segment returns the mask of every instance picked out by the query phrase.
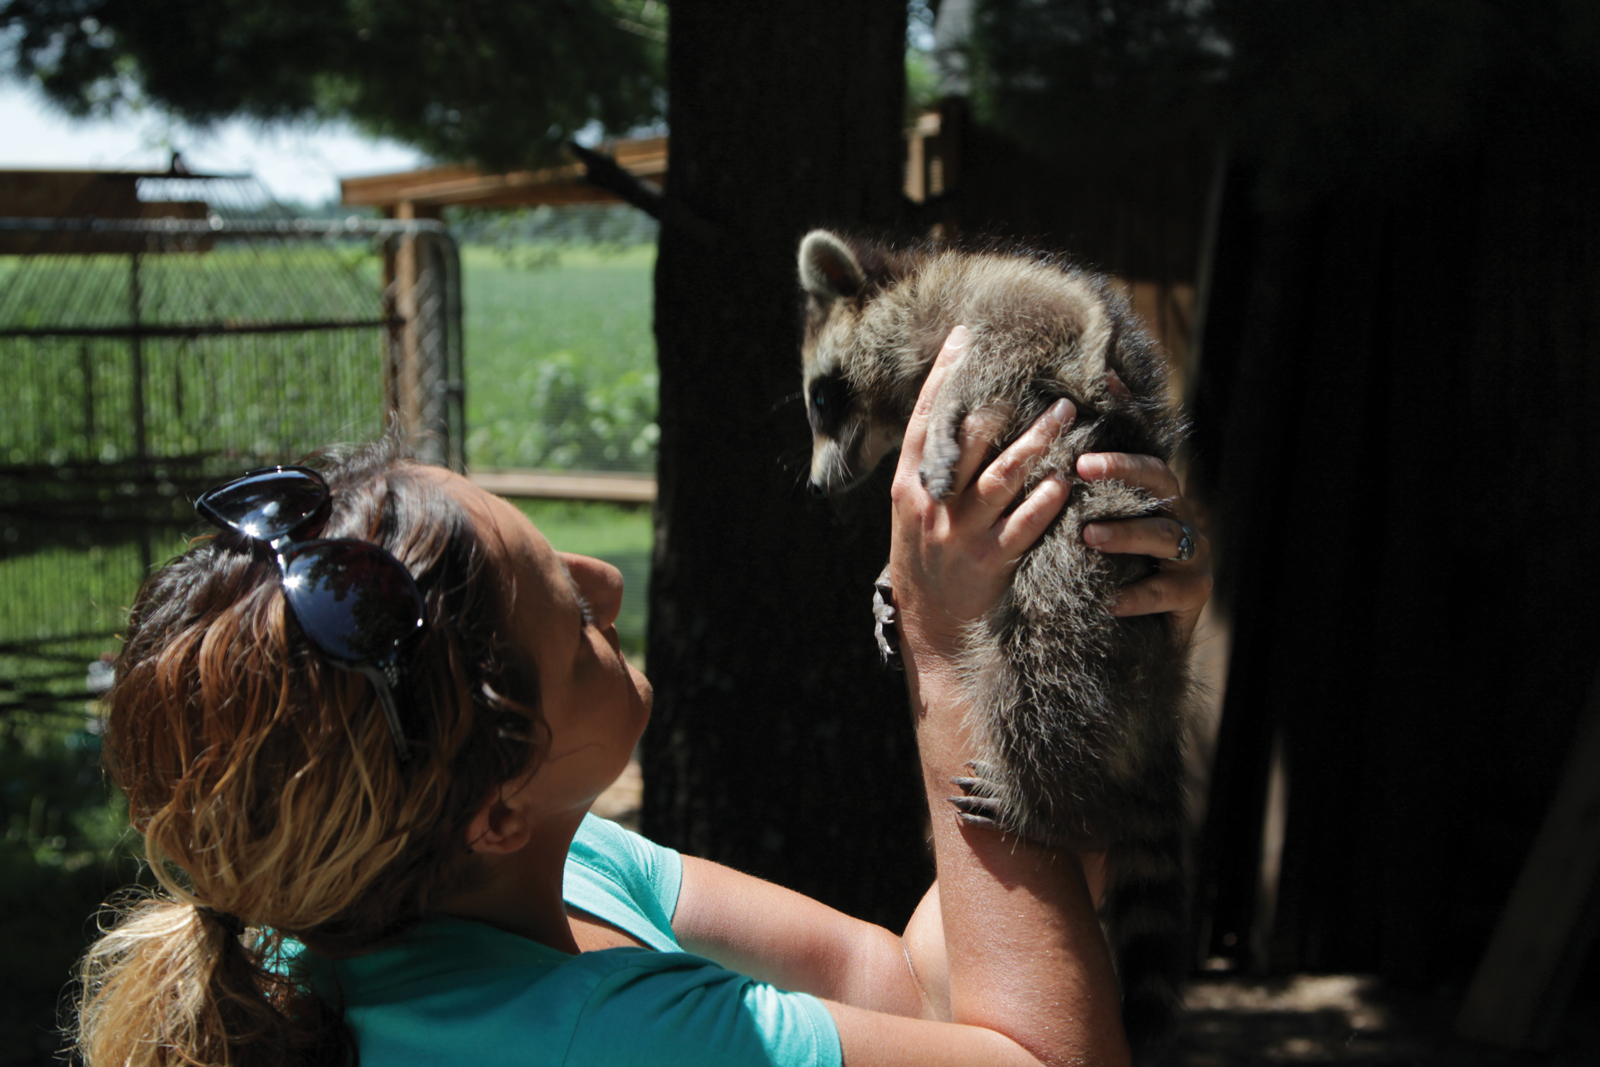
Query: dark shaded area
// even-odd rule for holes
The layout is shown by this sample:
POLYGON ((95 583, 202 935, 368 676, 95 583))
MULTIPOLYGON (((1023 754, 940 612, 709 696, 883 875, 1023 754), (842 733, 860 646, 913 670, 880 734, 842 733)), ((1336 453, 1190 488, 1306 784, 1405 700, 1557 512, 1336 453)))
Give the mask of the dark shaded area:
MULTIPOLYGON (((1600 407, 1600 156, 1588 131, 1600 121, 1600 8, 1573 0, 1500 3, 1219 0, 1213 5, 982 0, 967 61, 980 118, 1058 166, 1118 175, 1149 159, 1169 168, 1189 138, 1215 138, 1228 162, 1215 213, 1197 381, 1192 376, 1193 482, 1210 509, 1221 568, 1218 597, 1233 615, 1233 654, 1199 869, 1199 954, 1266 971, 1343 970, 1374 973, 1455 1007, 1485 948, 1548 806, 1600 652, 1593 531, 1600 517, 1600 448, 1591 423, 1600 407), (1276 894, 1259 895, 1267 779, 1274 745, 1285 753, 1289 812, 1276 894)), ((1090 178, 1078 185, 1110 215, 1119 210, 1090 178)), ((1593 1013, 1592 983, 1566 1015, 1593 1013)))
MULTIPOLYGON (((1354 1065, 1361 1067, 1588 1067, 1600 1045, 1600 1014, 1572 1011, 1547 1053, 1520 1052, 1464 1041, 1452 1033, 1460 989, 1447 989, 1426 993, 1411 992, 1375 977, 1341 974, 1293 974, 1272 978, 1202 977, 1189 989, 1178 1035, 1171 1046, 1149 1059, 1149 1067, 1272 1067, 1279 1064, 1354 1065)), ((1591 1003, 1600 990, 1600 972, 1591 967, 1580 992, 1591 1003)))
MULTIPOLYGON (((941 131, 926 150, 937 157, 943 187, 923 210, 927 217, 971 242, 993 238, 1066 253, 1086 267, 1125 278, 1164 283, 1194 282, 1201 263, 1207 203, 1219 159, 1213 139, 1192 136, 1164 146, 1160 156, 1132 166, 1098 168, 1079 158, 1062 159, 1055 151, 1060 145, 1031 143, 989 123, 963 98, 948 98, 941 105, 941 131)), ((1096 146, 1086 154, 1096 161, 1105 158, 1105 146, 1096 146)))
POLYGON ((124 818, 119 809, 107 810, 108 789, 99 770, 98 737, 82 729, 66 735, 66 744, 39 745, 39 733, 18 722, 20 715, 0 715, 0 920, 0 1064, 58 1064, 66 1042, 56 1025, 66 1017, 65 991, 79 956, 95 935, 97 910, 110 894, 136 881, 139 867, 125 848, 107 851, 118 831, 113 821, 124 818))
MULTIPOLYGON (((1390 111, 1333 171, 1308 179, 1310 132, 1252 155, 1244 141, 1225 186, 1196 402, 1195 473, 1215 511, 1223 564, 1219 592, 1233 611, 1236 638, 1199 876, 1210 928, 1202 951, 1273 969, 1374 970, 1413 988, 1463 987, 1480 957, 1550 798, 1600 650, 1600 620, 1589 591, 1600 579, 1592 533, 1600 519, 1600 456, 1591 422, 1599 407, 1600 159, 1591 140, 1571 136, 1600 119, 1592 82, 1530 59, 1509 37, 1493 60, 1462 75, 1460 108, 1431 112, 1424 137, 1410 113, 1390 111), (1268 752, 1282 736, 1291 795, 1275 918, 1261 954, 1251 952, 1268 752)), ((1286 108, 1304 84, 1289 67, 1325 61, 1304 36, 1324 28, 1312 17, 1296 29, 1293 65, 1283 39, 1278 25, 1239 41, 1244 77, 1279 76, 1286 108)), ((1385 102, 1348 97, 1323 124, 1331 137, 1356 136, 1348 117, 1385 102)), ((1565 5, 1547 4, 1499 25, 1534 33, 1565 5)), ((1408 66, 1384 90, 1402 95, 1418 69, 1408 66)))
MULTIPOLYGON (((970 35, 957 62, 979 118, 994 132, 1026 146, 1072 183, 1060 191, 1064 199, 1078 194, 1101 207, 1150 187, 1150 177, 1170 170, 1199 145, 1209 154, 1221 119, 1219 90, 1226 80, 1231 52, 1213 4, 1146 0, 975 0, 971 5, 970 35), (1119 191, 1109 188, 1120 183, 1133 188, 1119 191)), ((1144 200, 1146 211, 1160 211, 1160 200, 1144 200)))

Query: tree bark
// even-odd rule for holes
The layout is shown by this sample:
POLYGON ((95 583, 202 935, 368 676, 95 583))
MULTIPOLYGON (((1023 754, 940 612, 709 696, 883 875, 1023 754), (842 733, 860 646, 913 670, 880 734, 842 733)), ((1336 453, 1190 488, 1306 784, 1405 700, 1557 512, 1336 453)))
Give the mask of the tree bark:
POLYGON ((881 670, 872 636, 871 585, 887 554, 887 497, 882 484, 834 506, 811 501, 805 489, 810 437, 799 392, 800 301, 794 266, 798 239, 813 225, 883 228, 896 222, 901 206, 905 8, 903 0, 775 0, 754 17, 706 0, 673 0, 670 17, 668 75, 673 136, 666 199, 715 231, 681 225, 666 211, 656 274, 655 326, 660 362, 660 445, 648 665, 656 693, 654 720, 644 739, 644 831, 660 842, 791 886, 859 916, 898 924, 907 918, 932 869, 919 830, 924 820, 902 678, 881 670))

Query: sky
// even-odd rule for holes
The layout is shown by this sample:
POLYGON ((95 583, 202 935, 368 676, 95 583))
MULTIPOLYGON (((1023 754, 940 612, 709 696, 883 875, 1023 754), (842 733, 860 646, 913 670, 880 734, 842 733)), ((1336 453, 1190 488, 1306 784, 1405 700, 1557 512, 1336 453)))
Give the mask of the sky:
POLYGON ((416 150, 394 142, 368 138, 347 124, 331 123, 309 128, 271 127, 235 120, 203 133, 151 114, 127 114, 115 120, 74 120, 48 105, 39 94, 12 80, 0 80, 0 169, 167 169, 172 149, 177 147, 190 171, 213 173, 254 173, 275 199, 316 206, 338 198, 338 178, 405 170, 424 165, 425 160, 416 150))

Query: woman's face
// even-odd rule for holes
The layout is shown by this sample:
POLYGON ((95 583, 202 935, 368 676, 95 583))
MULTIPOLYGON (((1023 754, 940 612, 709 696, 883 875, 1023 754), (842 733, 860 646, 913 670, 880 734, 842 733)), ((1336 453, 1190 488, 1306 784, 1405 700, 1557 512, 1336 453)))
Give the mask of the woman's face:
POLYGON ((513 649, 533 658, 538 675, 540 709, 550 732, 550 750, 527 786, 539 792, 540 805, 553 812, 583 810, 622 773, 649 718, 652 694, 648 681, 623 659, 614 623, 621 603, 622 579, 616 568, 598 559, 556 552, 525 515, 504 500, 487 493, 460 477, 440 470, 450 490, 469 512, 481 537, 505 575, 509 608, 504 637, 513 649))

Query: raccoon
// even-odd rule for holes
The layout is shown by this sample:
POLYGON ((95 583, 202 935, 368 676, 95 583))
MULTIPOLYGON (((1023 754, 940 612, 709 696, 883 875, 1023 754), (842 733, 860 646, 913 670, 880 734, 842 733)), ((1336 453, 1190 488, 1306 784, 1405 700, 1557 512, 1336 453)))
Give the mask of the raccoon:
MULTIPOLYGON (((1184 650, 1176 647, 1162 616, 1113 618, 1107 607, 1120 586, 1144 577, 1160 564, 1145 556, 1108 555, 1085 546, 1080 535, 1085 522, 1155 515, 1164 502, 1119 481, 1076 482, 1062 514, 1022 560, 1006 598, 969 637, 961 667, 970 692, 981 756, 953 802, 962 813, 1038 841, 1110 841, 1102 916, 1122 984, 1124 1026, 1136 1048, 1160 1043, 1173 1027, 1185 959, 1183 727, 1191 688, 1184 650)), ((804 394, 813 435, 811 489, 822 497, 856 485, 899 444, 920 390, 947 335, 959 323, 970 330, 965 353, 946 378, 930 415, 921 478, 936 498, 950 492, 964 417, 979 412, 1001 425, 997 448, 1012 442, 1062 396, 1073 400, 1078 414, 1029 477, 1028 491, 1054 470, 1071 472, 1085 451, 1120 451, 1172 458, 1183 434, 1181 421, 1167 399, 1165 360, 1107 279, 1034 253, 892 248, 819 230, 805 236, 799 252, 800 281, 808 299, 803 349, 804 394)))

